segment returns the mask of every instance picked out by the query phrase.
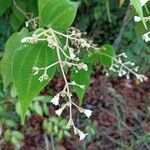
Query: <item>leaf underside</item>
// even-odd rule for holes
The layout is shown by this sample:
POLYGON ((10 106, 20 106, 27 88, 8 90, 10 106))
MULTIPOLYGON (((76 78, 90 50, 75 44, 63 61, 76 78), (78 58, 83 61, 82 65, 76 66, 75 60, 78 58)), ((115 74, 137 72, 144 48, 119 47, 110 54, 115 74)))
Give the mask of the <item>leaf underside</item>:
POLYGON ((32 69, 34 66, 41 67, 45 67, 56 62, 56 51, 48 47, 46 43, 38 43, 35 45, 24 45, 24 47, 17 51, 15 53, 13 61, 13 78, 18 95, 20 102, 22 114, 22 121, 24 121, 25 115, 26 112, 35 96, 38 95, 41 90, 47 85, 49 81, 54 75, 56 68, 56 66, 52 67, 53 68, 48 69, 49 80, 44 80, 46 81, 41 82, 38 80, 41 75, 43 75, 44 71, 40 71, 38 75, 34 75, 32 71, 32 69))

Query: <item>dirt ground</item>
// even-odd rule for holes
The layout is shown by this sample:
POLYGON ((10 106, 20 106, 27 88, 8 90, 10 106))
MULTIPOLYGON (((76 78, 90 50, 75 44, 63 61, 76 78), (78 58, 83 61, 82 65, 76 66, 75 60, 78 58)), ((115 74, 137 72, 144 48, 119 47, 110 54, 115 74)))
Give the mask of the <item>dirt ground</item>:
MULTIPOLYGON (((105 77, 102 73, 95 69, 95 73, 93 73, 90 86, 85 97, 83 107, 88 108, 93 110, 93 114, 91 118, 93 126, 96 128, 96 134, 91 137, 91 139, 85 142, 79 141, 77 136, 73 136, 72 138, 67 138, 59 142, 56 146, 56 150, 113 150, 128 150, 130 146, 130 148, 134 150, 150 150, 150 145, 144 141, 140 140, 142 135, 145 135, 146 133, 150 133, 150 73, 147 74, 148 78, 148 81, 141 83, 137 80, 133 79, 132 80, 128 80, 124 78, 117 78, 109 79, 105 77)), ((22 150, 45 150, 45 146, 43 132, 41 126, 43 119, 44 118, 34 115, 27 121, 27 123, 24 128, 20 128, 20 130, 25 133, 25 138, 22 150)), ((56 91, 60 91, 63 87, 64 83, 60 77, 55 77, 48 87, 41 93, 46 94, 48 88, 53 87, 56 91)), ((79 115, 75 109, 74 112, 74 118, 78 127, 84 129, 85 125, 84 121, 84 117, 79 115)), ((5 150, 12 150, 14 149, 10 144, 6 144, 0 149, 5 150)), ((51 113, 54 114, 55 108, 52 106, 49 107, 51 113)), ((76 96, 73 100, 77 101, 76 96)), ((62 114, 67 117, 67 111, 66 114, 62 114)))

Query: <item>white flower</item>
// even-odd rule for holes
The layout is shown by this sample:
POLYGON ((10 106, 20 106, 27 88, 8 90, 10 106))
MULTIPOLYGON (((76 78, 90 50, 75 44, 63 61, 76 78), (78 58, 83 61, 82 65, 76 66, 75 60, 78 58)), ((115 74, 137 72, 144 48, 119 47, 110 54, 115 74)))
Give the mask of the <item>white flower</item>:
POLYGON ((62 114, 63 110, 62 108, 59 109, 54 112, 59 116, 62 114))
POLYGON ((82 62, 78 64, 78 69, 84 69, 86 72, 88 70, 88 66, 82 62))
POLYGON ((39 72, 40 71, 35 71, 34 74, 34 76, 38 74, 39 72))
POLYGON ((63 104, 61 108, 55 111, 55 112, 59 117, 61 115, 63 111, 66 107, 67 105, 68 107, 68 103, 64 104, 63 104))
POLYGON ((136 77, 139 81, 140 79, 140 82, 147 81, 148 79, 146 76, 142 75, 138 75, 140 74, 136 75, 136 77))
POLYGON ((128 58, 127 57, 126 53, 122 53, 122 55, 124 58, 128 58))
MULTIPOLYGON (((48 80, 48 78, 49 78, 47 74, 46 73, 44 74, 41 76, 40 76, 38 80, 41 82, 45 81, 43 80, 48 80)), ((34 73, 34 75, 38 74, 38 71, 34 73)))
POLYGON ((121 77, 123 76, 122 71, 119 71, 118 76, 121 77))
POLYGON ((84 109, 83 113, 89 118, 91 117, 92 113, 92 111, 87 109, 84 109))
POLYGON ((27 36, 25 39, 24 37, 21 41, 21 43, 26 43, 28 40, 27 36))
POLYGON ((71 59, 74 60, 76 56, 73 51, 74 50, 70 48, 69 50, 70 56, 71 59))
POLYGON ((25 22, 25 26, 28 27, 29 27, 29 22, 25 22))
POLYGON ((78 134, 78 130, 75 126, 74 128, 74 133, 75 135, 78 134))
POLYGON ((146 42, 150 41, 150 40, 149 36, 150 32, 145 33, 142 37, 144 41, 145 39, 145 43, 146 42))
POLYGON ((57 105, 55 106, 59 105, 59 100, 60 94, 58 94, 55 96, 54 97, 50 102, 55 105, 57 105))
POLYGON ((81 67, 86 71, 88 70, 88 68, 86 64, 85 64, 81 67))
POLYGON ((141 6, 143 6, 150 0, 140 0, 141 6))
POLYGON ((87 132, 86 134, 81 131, 78 129, 77 130, 77 131, 79 135, 80 139, 79 138, 80 141, 85 139, 85 138, 88 134, 87 132))
POLYGON ((22 39, 21 42, 22 43, 29 43, 34 44, 38 42, 38 38, 36 37, 26 37, 22 39))
POLYGON ((32 70, 34 73, 34 75, 37 75, 39 72, 39 68, 37 67, 33 67, 32 70))
POLYGON ((39 68, 35 66, 31 69, 34 71, 40 70, 39 69, 39 68))
POLYGON ((138 16, 134 16, 134 21, 136 22, 140 22, 141 20, 142 19, 138 16))

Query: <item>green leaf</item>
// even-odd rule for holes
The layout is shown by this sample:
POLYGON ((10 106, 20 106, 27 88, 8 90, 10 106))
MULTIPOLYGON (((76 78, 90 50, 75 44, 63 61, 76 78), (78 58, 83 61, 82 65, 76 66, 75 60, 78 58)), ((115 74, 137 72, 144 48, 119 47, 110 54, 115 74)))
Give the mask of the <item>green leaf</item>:
POLYGON ((38 11, 40 15, 41 13, 41 12, 44 6, 48 4, 46 3, 50 1, 51 0, 38 0, 38 11))
POLYGON ((140 17, 142 20, 144 26, 147 30, 147 26, 144 20, 142 7, 141 4, 140 0, 130 0, 131 2, 131 3, 140 17))
POLYGON ((100 57, 100 61, 103 65, 110 66, 112 65, 113 61, 112 57, 115 57, 115 52, 114 48, 110 45, 106 44, 107 45, 103 45, 101 48, 99 53, 100 57))
POLYGON ((11 131, 8 129, 4 132, 4 139, 6 142, 10 142, 12 135, 11 131))
POLYGON ((49 0, 49 2, 45 2, 47 3, 43 6, 39 7, 39 14, 40 24, 42 27, 47 26, 48 26, 56 30, 61 31, 66 31, 70 26, 73 22, 75 18, 77 10, 78 4, 77 2, 72 2, 68 0, 49 0))
POLYGON ((52 122, 48 122, 48 125, 46 129, 47 129, 47 134, 49 134, 53 133, 53 126, 52 122))
POLYGON ((43 110, 39 102, 34 102, 33 106, 34 104, 34 109, 37 114, 41 116, 43 116, 43 110))
POLYGON ((29 33, 27 29, 25 28, 23 28, 20 32, 14 33, 8 40, 5 46, 5 51, 2 61, 2 75, 4 84, 4 88, 5 90, 12 81, 12 62, 13 56, 15 51, 22 46, 21 39, 29 35, 29 33))
POLYGON ((57 137, 58 140, 61 140, 63 137, 63 130, 59 130, 57 137))
POLYGON ((2 16, 5 11, 11 6, 12 1, 10 0, 1 0, 0 3, 0 16, 2 16))
POLYGON ((16 139, 20 140, 23 140, 24 138, 23 134, 21 132, 17 131, 13 131, 12 133, 12 137, 13 135, 16 139))
POLYGON ((90 83, 90 78, 92 71, 92 67, 90 66, 88 66, 88 70, 87 71, 83 70, 79 70, 78 73, 76 70, 72 70, 71 76, 71 80, 73 83, 73 81, 78 84, 80 85, 84 85, 85 87, 83 88, 78 87, 80 86, 75 85, 74 88, 77 95, 79 99, 79 104, 82 105, 83 99, 83 98, 88 87, 90 83))
POLYGON ((17 51, 15 53, 13 61, 13 78, 17 92, 20 102, 22 113, 21 118, 22 116, 22 121, 24 121, 25 115, 26 112, 35 96, 47 85, 49 81, 54 75, 56 68, 56 66, 54 66, 49 69, 48 69, 47 73, 49 76, 49 80, 45 80, 42 82, 41 82, 38 80, 41 75, 43 75, 44 71, 40 71, 37 76, 33 74, 32 69, 35 66, 42 68, 40 67, 45 67, 54 63, 57 61, 56 58, 56 52, 55 50, 48 47, 47 48, 47 43, 42 43, 40 42, 35 45, 24 45, 24 47, 17 51))
POLYGON ((45 115, 48 115, 49 113, 49 108, 45 102, 43 104, 43 111, 45 115))
POLYGON ((146 27, 144 27, 142 22, 138 22, 134 23, 134 30, 137 36, 137 37, 141 38, 143 34, 147 33, 148 31, 149 33, 150 28, 150 24, 147 24, 147 30, 144 28, 146 27))
POLYGON ((65 129, 64 134, 64 136, 69 137, 71 137, 71 134, 67 131, 65 129))
POLYGON ((89 54, 84 56, 84 62, 88 64, 89 64, 89 63, 93 65, 95 63, 99 62, 100 61, 100 57, 99 52, 101 51, 97 50, 99 51, 95 51, 92 47, 92 49, 89 49, 90 55, 89 54))

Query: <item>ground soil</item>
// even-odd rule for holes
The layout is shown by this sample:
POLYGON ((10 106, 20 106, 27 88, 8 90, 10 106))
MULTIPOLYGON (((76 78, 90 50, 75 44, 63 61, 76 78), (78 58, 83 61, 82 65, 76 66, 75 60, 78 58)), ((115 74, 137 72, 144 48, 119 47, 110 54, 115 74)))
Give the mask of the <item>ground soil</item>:
MULTIPOLYGON (((147 133, 150 133, 150 73, 147 74, 149 80, 145 82, 141 83, 133 78, 132 80, 128 80, 124 78, 116 78, 110 79, 105 77, 102 73, 97 70, 96 69, 91 78, 91 83, 86 94, 85 99, 83 105, 84 108, 88 108, 93 110, 93 114, 91 118, 93 126, 96 128, 96 134, 90 137, 90 139, 85 142, 79 141, 77 136, 73 136, 72 138, 67 138, 59 142, 56 146, 56 150, 108 150, 118 150, 129 149, 129 147, 133 147, 130 149, 141 150, 146 150, 150 149, 150 144, 143 142, 139 142, 135 143, 141 136, 147 133)), ((23 129, 19 129, 26 134, 22 150, 45 150, 45 146, 43 132, 41 126, 43 118, 36 115, 33 115, 27 122, 27 123, 23 129)), ((55 91, 59 91, 64 87, 64 83, 61 77, 56 76, 50 84, 50 85, 43 90, 42 94, 46 94, 49 88, 53 87, 55 91)), ((82 121, 76 121, 77 126, 84 129, 85 126, 84 121, 85 117, 79 115, 75 109, 74 112, 74 119, 82 121)), ((11 145, 7 144, 2 148, 5 150, 12 150, 14 149, 11 145)), ((50 106, 50 112, 54 115, 55 108, 52 106, 50 106)), ((76 102, 76 97, 74 97, 74 101, 76 102)), ((67 116, 67 113, 63 116, 67 116)))

